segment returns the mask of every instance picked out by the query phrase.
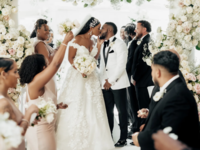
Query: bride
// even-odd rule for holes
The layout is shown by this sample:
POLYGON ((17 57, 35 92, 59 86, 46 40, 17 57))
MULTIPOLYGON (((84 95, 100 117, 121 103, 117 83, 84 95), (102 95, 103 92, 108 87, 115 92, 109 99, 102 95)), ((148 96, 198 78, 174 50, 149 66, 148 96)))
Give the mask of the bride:
POLYGON ((99 55, 100 51, 100 46, 103 42, 99 40, 97 46, 94 45, 91 39, 92 35, 97 36, 100 34, 101 23, 95 18, 88 15, 85 19, 81 30, 71 43, 69 43, 68 52, 68 57, 66 56, 71 65, 68 70, 62 87, 61 88, 60 96, 58 101, 68 104, 68 108, 59 112, 58 116, 57 131, 57 150, 110 150, 114 149, 114 144, 111 136, 103 97, 101 89, 98 74, 96 70, 88 76, 84 75, 77 71, 73 64, 73 59, 77 56, 88 54, 92 56, 97 59, 99 55))

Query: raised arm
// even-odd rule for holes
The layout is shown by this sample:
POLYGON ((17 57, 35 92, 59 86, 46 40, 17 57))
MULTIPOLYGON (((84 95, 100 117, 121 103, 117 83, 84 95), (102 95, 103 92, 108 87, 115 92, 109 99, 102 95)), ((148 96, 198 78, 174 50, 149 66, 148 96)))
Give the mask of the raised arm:
POLYGON ((105 40, 100 40, 98 36, 97 42, 97 46, 98 52, 96 56, 95 55, 95 59, 98 59, 99 58, 100 50, 101 52, 101 47, 105 40))
POLYGON ((67 33, 64 40, 63 41, 63 45, 62 43, 59 49, 56 53, 50 65, 45 69, 34 77, 33 81, 31 83, 31 88, 32 86, 31 90, 38 91, 42 89, 49 81, 55 74, 59 68, 62 62, 65 55, 66 48, 69 41, 71 41, 73 37, 73 33, 72 32, 68 32, 70 33, 67 33))

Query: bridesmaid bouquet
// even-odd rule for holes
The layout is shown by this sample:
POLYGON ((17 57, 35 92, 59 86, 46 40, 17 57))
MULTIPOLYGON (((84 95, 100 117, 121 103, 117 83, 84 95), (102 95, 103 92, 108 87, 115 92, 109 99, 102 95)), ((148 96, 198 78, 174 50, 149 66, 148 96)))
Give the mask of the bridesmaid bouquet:
POLYGON ((15 121, 11 120, 9 120, 9 113, 5 112, 7 113, 1 114, 0 115, 0 148, 7 150, 6 149, 16 148, 21 144, 22 140, 22 134, 21 136, 23 129, 17 125, 15 121))
MULTIPOLYGON (((49 97, 46 101, 44 98, 40 97, 39 96, 39 100, 40 100, 38 104, 37 105, 39 109, 39 116, 38 115, 36 118, 36 115, 33 117, 31 117, 31 122, 33 122, 35 118, 38 119, 38 117, 44 118, 42 119, 44 119, 50 124, 54 119, 54 114, 58 113, 57 112, 57 108, 52 99, 50 98, 49 97)), ((32 126, 34 126, 33 123, 32 126)))
POLYGON ((79 56, 75 57, 74 61, 74 65, 80 73, 87 75, 89 75, 94 71, 97 66, 97 62, 95 58, 89 55, 81 55, 83 56, 79 56))
POLYGON ((58 28, 58 32, 62 35, 67 33, 71 31, 71 30, 75 28, 79 28, 80 25, 78 21, 74 20, 76 21, 71 22, 71 21, 67 19, 67 20, 59 24, 58 28))

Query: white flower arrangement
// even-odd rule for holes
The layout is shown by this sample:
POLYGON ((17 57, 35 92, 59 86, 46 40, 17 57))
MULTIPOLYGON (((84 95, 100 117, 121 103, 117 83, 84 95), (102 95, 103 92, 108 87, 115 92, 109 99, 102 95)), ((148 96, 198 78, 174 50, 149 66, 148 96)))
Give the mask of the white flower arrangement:
POLYGON ((73 29, 75 28, 79 28, 80 25, 78 21, 74 20, 76 21, 71 22, 71 21, 67 19, 67 20, 59 24, 58 29, 59 34, 63 35, 64 34, 68 33, 69 32, 73 29))
POLYGON ((83 55, 75 57, 74 61, 74 65, 80 73, 82 73, 86 75, 90 75, 96 68, 97 66, 97 62, 95 58, 89 55, 85 54, 83 54, 83 55))
POLYGON ((138 40, 137 43, 137 45, 140 45, 142 41, 140 40, 138 40))
MULTIPOLYGON (((17 8, 16 7, 12 5, 11 0, 3 0, 1 1, 0 14, 2 14, 0 17, 0 57, 4 57, 13 59, 17 64, 19 69, 19 66, 20 68, 22 62, 26 56, 30 55, 34 52, 33 41, 29 38, 30 34, 26 29, 24 26, 19 26, 17 30, 15 27, 15 22, 11 18, 12 13, 16 13, 17 12, 17 8)), ((10 97, 15 101, 17 100, 20 93, 20 87, 13 92, 9 93, 10 97)))
POLYGON ((115 40, 113 43, 112 41, 109 45, 109 47, 113 47, 114 43, 115 45, 115 40))
POLYGON ((12 120, 9 120, 9 113, 5 112, 7 113, 1 114, 0 115, 0 132, 1 148, 8 150, 6 149, 16 148, 21 144, 22 140, 23 139, 21 134, 22 134, 23 129, 22 128, 18 126, 16 122, 12 120))
POLYGON ((200 2, 197 0, 179 0, 179 5, 180 9, 176 15, 175 14, 171 14, 169 23, 165 34, 159 26, 159 28, 157 32, 157 35, 155 40, 148 43, 149 51, 152 53, 147 57, 143 58, 144 61, 149 65, 150 65, 149 60, 152 60, 153 56, 160 51, 165 50, 173 49, 177 51, 179 54, 181 58, 180 67, 180 69, 183 74, 187 84, 188 88, 193 94, 196 101, 199 105, 199 115, 200 113, 200 66, 196 67, 189 62, 188 58, 193 48, 196 47, 196 49, 200 50, 200 2))
POLYGON ((57 112, 57 108, 52 99, 50 98, 49 97, 46 101, 44 98, 40 97, 39 96, 39 100, 40 100, 38 104, 37 105, 39 109, 39 116, 46 120, 50 125, 51 121, 52 123, 54 119, 54 116, 57 112))

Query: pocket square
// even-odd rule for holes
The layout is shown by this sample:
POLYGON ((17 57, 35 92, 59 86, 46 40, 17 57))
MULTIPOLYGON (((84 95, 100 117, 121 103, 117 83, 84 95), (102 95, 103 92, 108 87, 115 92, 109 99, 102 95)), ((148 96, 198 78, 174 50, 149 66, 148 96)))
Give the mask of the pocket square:
POLYGON ((108 53, 114 53, 114 50, 112 50, 108 53))

